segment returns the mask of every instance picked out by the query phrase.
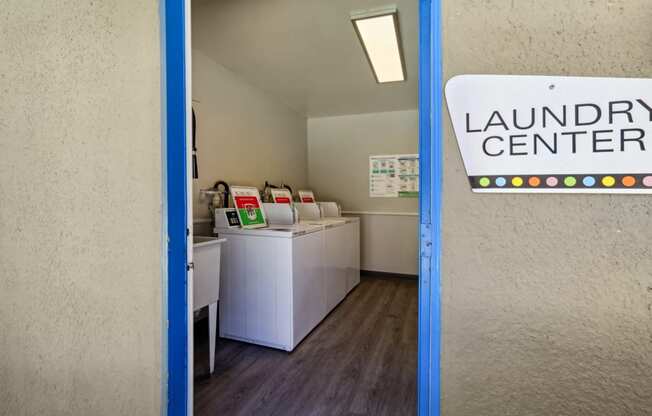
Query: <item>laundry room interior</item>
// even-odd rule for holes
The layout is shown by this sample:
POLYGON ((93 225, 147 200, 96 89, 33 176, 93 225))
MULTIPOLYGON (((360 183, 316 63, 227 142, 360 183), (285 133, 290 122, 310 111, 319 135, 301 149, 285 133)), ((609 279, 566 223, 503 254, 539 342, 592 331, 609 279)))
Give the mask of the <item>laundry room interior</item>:
POLYGON ((193 0, 191 12, 193 143, 192 190, 194 286, 194 414, 256 414, 284 402, 284 411, 301 415, 302 403, 312 400, 340 400, 342 405, 373 413, 373 409, 403 414, 412 413, 416 406, 418 231, 418 3, 404 0, 389 4, 377 1, 269 1, 193 0), (406 398, 390 403, 382 398, 383 394, 406 398), (394 376, 404 382, 387 381, 394 376))

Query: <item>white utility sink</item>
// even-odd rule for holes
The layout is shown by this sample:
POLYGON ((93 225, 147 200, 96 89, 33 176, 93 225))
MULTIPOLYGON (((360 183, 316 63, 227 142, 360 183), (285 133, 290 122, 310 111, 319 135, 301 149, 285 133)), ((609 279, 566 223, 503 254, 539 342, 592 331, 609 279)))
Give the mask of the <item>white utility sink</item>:
POLYGON ((210 373, 212 374, 214 370, 214 365, 216 334, 217 302, 219 298, 220 278, 220 267, 221 245, 227 240, 214 237, 194 236, 193 241, 193 309, 195 311, 207 306, 209 307, 209 331, 210 353, 210 373))

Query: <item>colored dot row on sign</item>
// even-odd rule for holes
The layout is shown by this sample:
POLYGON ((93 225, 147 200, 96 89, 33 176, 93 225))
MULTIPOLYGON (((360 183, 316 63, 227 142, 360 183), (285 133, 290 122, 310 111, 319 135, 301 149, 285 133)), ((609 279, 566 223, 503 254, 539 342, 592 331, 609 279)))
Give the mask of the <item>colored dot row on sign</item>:
MULTIPOLYGON (((546 187, 557 187, 561 181, 556 176, 550 176, 545 179, 537 176, 524 177, 518 176, 511 177, 509 180, 505 177, 499 176, 494 179, 494 185, 498 187, 503 187, 507 186, 509 181, 511 186, 517 188, 521 187, 525 184, 527 179, 527 186, 535 188, 541 186, 544 182, 546 187)), ((615 177, 610 175, 602 176, 574 176, 570 175, 562 178, 562 183, 564 187, 570 188, 575 187, 580 179, 583 186, 588 188, 593 187, 597 184, 607 188, 616 186, 618 181, 615 177)), ((629 175, 620 178, 620 182, 625 188, 634 187, 637 183, 636 177, 629 175)), ((488 187, 492 184, 492 180, 488 177, 481 177, 478 181, 479 186, 484 188, 488 187)), ((652 174, 642 178, 641 183, 644 187, 652 187, 652 174)))

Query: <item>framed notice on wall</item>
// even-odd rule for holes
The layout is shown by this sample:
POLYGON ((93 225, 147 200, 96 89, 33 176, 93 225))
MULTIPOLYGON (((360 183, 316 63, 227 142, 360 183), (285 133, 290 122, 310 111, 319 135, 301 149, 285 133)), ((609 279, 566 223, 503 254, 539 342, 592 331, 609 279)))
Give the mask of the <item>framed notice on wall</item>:
POLYGON ((250 187, 232 186, 230 189, 232 197, 242 228, 259 228, 267 226, 266 219, 263 211, 258 189, 254 187, 250 187))
POLYGON ((275 203, 291 204, 292 202, 292 195, 288 189, 284 188, 279 188, 275 189, 271 189, 271 193, 274 204, 275 203))
POLYGON ((312 203, 316 202, 315 199, 313 191, 307 190, 299 190, 298 193, 300 202, 303 203, 312 203))
POLYGON ((405 154, 403 155, 377 155, 369 157, 369 193, 370 197, 418 197, 419 183, 419 158, 418 154, 405 154))

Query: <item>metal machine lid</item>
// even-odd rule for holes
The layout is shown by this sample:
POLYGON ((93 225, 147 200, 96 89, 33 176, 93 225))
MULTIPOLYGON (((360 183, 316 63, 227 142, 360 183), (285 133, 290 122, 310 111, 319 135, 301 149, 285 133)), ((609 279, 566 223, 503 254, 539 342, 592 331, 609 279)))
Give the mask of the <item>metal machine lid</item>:
POLYGON ((227 235, 243 235, 260 236, 284 238, 291 238, 319 231, 325 228, 320 224, 295 224, 291 225, 274 225, 269 227, 254 229, 230 228, 216 228, 212 231, 220 236, 227 235))
POLYGON ((343 218, 324 218, 317 220, 310 220, 300 221, 300 224, 313 225, 318 225, 330 228, 343 225, 347 223, 343 218))
POLYGON ((274 225, 271 227, 280 230, 292 230, 296 235, 307 234, 313 233, 324 229, 324 225, 320 224, 298 223, 299 224, 285 225, 274 225))

